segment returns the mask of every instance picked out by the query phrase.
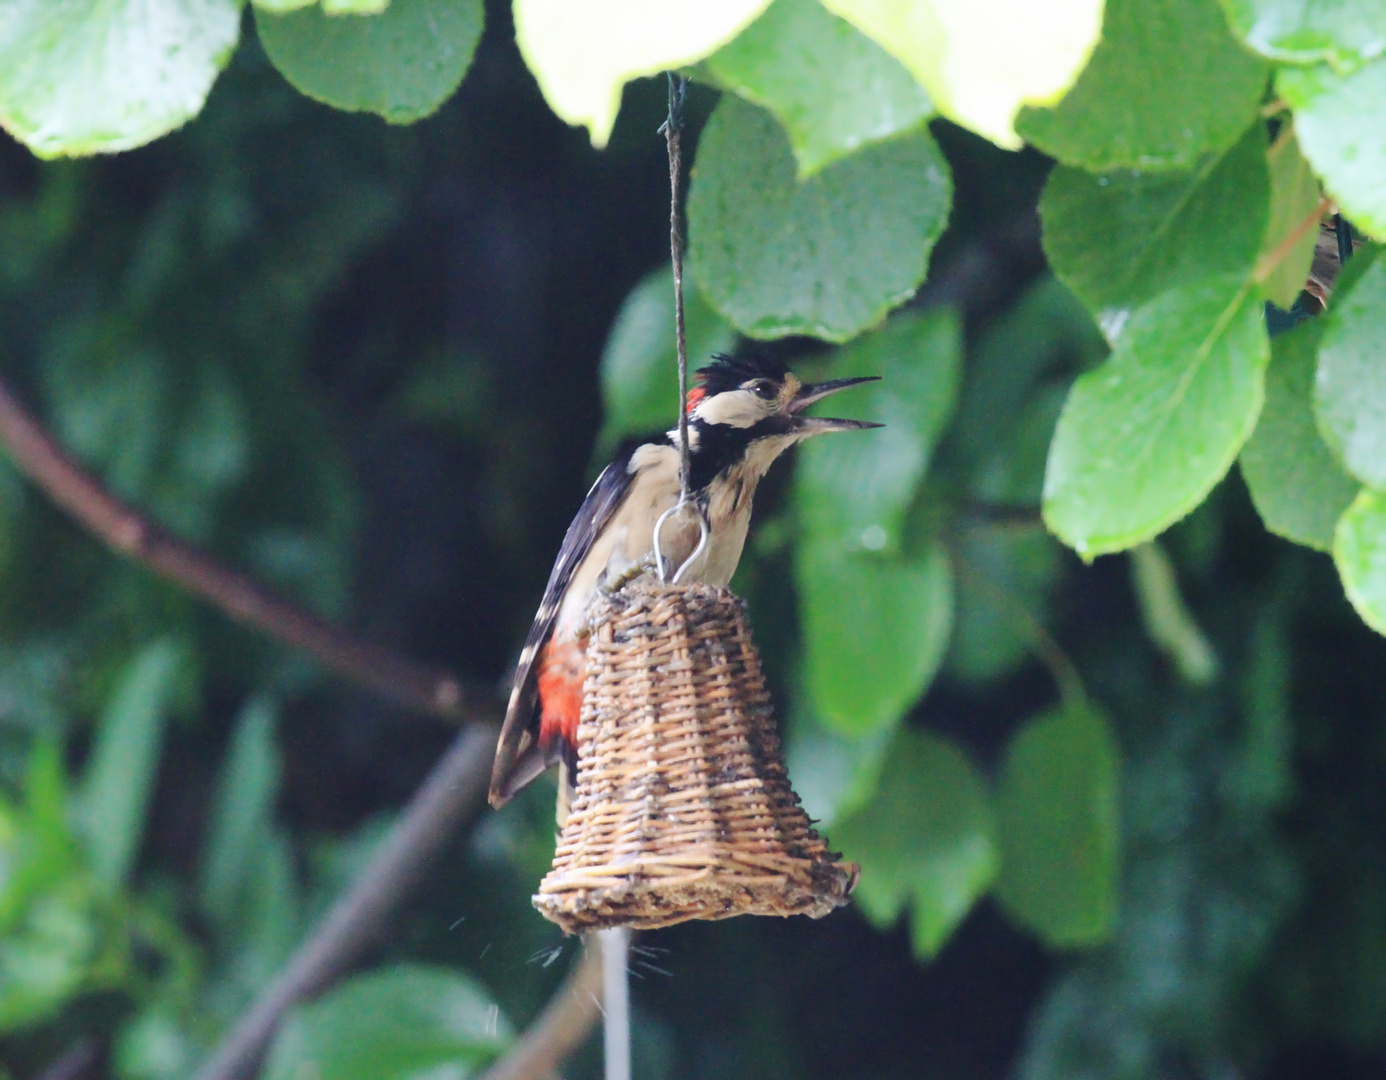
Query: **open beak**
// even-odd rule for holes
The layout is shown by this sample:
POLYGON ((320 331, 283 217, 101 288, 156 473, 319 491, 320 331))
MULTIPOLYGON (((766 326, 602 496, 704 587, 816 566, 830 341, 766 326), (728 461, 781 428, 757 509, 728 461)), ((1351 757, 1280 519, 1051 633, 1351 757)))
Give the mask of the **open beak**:
POLYGON ((799 415, 809 406, 842 390, 864 383, 879 380, 878 375, 830 380, 818 383, 804 384, 788 408, 790 414, 796 416, 795 429, 805 435, 836 431, 842 431, 878 428, 885 425, 873 422, 833 418, 806 417, 799 415))

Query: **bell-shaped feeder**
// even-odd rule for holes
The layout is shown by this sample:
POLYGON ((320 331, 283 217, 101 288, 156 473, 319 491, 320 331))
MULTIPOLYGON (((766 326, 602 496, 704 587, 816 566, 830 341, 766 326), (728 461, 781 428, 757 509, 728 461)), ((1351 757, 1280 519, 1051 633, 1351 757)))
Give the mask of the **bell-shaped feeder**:
POLYGON ((720 919, 742 914, 822 916, 846 902, 859 876, 856 864, 838 862, 811 824, 789 782, 769 697, 741 600, 726 588, 662 583, 647 575, 597 600, 590 614, 575 796, 558 840, 553 865, 532 901, 541 913, 570 933, 614 927, 656 928, 691 919, 720 919))

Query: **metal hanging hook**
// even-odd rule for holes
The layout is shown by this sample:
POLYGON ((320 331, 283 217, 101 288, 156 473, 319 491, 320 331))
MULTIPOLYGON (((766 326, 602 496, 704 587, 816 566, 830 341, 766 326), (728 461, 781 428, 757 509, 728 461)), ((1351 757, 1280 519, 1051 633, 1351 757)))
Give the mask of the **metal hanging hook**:
POLYGON ((669 584, 679 584, 683 575, 706 548, 709 537, 709 528, 704 514, 692 503, 679 502, 663 512, 657 520, 652 539, 657 572, 662 583, 669 584), (694 550, 684 561, 670 579, 668 573, 660 538, 665 523, 673 514, 687 507, 691 507, 696 515, 700 530, 700 539, 694 550))

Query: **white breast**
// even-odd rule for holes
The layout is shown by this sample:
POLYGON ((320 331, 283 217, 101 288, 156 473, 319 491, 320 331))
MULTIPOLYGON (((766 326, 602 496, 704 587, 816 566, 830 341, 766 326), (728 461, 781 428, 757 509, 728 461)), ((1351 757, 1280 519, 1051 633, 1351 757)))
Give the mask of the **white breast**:
MULTIPOLYGON (((652 554, 654 527, 662 514, 678 503, 678 452, 670 446, 648 444, 637 449, 629 465, 634 477, 631 489, 611 521, 575 573, 558 614, 555 635, 561 639, 580 635, 585 628, 586 614, 595 590, 604 582, 618 577, 652 554)), ((714 485, 709 504, 710 541, 680 580, 727 586, 738 565, 747 535, 756 483, 784 447, 757 446, 750 456, 714 485)), ((679 568, 697 547, 700 532, 696 526, 672 517, 661 531, 661 544, 667 565, 679 568)))

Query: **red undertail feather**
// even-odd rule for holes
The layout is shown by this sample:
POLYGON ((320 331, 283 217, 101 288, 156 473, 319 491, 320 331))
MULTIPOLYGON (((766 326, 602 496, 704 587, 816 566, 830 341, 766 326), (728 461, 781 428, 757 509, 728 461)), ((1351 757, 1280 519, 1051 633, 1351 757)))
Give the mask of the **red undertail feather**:
POLYGON ((541 712, 539 743, 547 752, 558 746, 565 761, 576 763, 577 730, 581 708, 585 663, 584 647, 580 642, 570 641, 549 641, 544 651, 538 681, 541 712))

